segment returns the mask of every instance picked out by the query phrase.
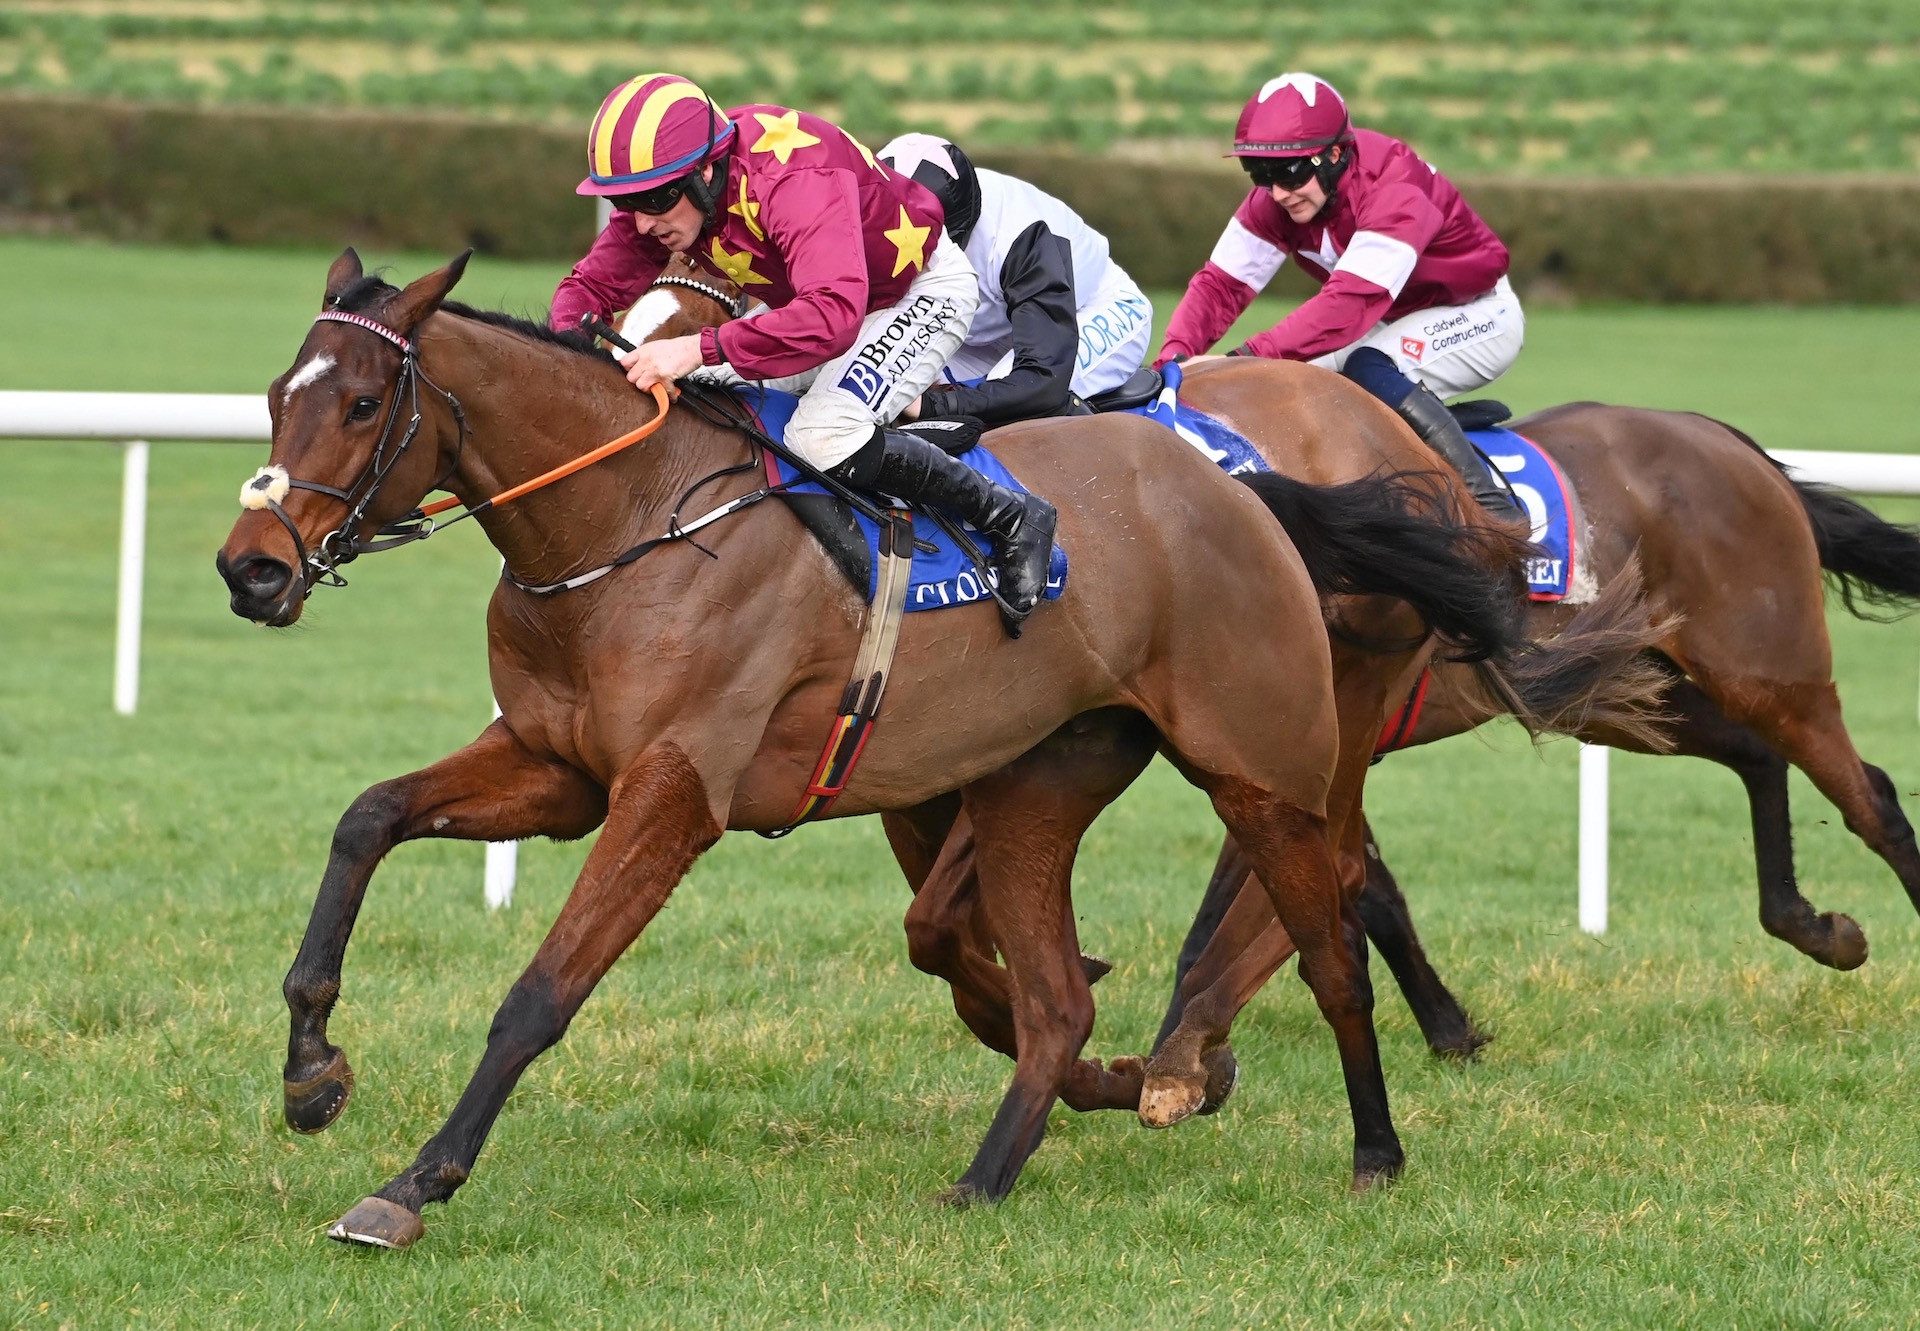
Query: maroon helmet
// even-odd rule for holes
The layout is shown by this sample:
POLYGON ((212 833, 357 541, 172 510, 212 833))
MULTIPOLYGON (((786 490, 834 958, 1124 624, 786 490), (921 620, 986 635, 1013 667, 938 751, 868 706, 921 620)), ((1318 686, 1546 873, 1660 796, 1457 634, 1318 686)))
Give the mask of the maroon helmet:
POLYGON ((1327 150, 1337 144, 1352 144, 1355 136, 1344 100, 1332 86, 1312 73, 1288 72, 1268 81, 1246 104, 1237 122, 1231 155, 1239 159, 1257 185, 1297 189, 1316 174, 1329 193, 1351 159, 1350 145, 1338 163, 1329 162, 1327 150))

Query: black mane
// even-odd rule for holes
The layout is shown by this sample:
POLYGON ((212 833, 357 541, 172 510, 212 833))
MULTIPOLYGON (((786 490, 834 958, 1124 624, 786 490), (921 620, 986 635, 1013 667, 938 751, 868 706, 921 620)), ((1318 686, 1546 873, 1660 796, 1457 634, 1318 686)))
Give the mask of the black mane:
MULTIPOLYGON (((522 318, 502 311, 477 309, 460 302, 444 301, 439 308, 448 313, 505 329, 536 341, 551 344, 603 362, 612 362, 612 355, 599 347, 591 335, 579 330, 555 331, 544 323, 522 318)), ((399 289, 377 274, 367 274, 357 279, 341 292, 332 307, 343 312, 369 313, 388 298, 399 293, 399 289)))

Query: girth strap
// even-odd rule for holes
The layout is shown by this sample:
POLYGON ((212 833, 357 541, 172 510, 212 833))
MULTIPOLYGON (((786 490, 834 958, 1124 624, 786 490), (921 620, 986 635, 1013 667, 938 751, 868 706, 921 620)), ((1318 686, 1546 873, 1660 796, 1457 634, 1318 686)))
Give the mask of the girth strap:
POLYGON ((1430 665, 1422 671, 1402 706, 1384 727, 1376 742, 1371 761, 1376 764, 1388 753, 1407 747, 1411 742, 1422 712, 1432 677, 1432 669, 1430 665))
POLYGON ((880 533, 880 562, 874 599, 868 610, 861 643, 847 688, 820 759, 793 815, 784 827, 760 834, 770 839, 783 837, 807 821, 823 816, 845 789, 869 739, 888 679, 906 609, 914 551, 912 514, 902 508, 887 509, 880 533))

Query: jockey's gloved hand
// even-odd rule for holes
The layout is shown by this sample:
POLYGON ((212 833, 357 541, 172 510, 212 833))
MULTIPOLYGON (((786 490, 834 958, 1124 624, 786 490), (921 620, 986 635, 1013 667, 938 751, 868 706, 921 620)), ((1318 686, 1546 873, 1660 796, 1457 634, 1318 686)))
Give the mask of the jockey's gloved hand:
POLYGON ((900 431, 923 438, 933 443, 950 456, 958 457, 977 446, 986 428, 985 422, 975 417, 963 415, 943 416, 938 414, 928 415, 924 412, 917 421, 896 426, 900 431))

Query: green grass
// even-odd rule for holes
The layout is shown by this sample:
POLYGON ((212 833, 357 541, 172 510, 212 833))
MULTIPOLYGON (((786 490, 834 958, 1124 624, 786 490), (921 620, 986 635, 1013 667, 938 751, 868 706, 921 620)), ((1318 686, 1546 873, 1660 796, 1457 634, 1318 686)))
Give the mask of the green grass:
POLYGON ((881 8, 776 0, 677 7, 584 6, 556 0, 344 6, 325 0, 280 0, 272 6, 229 0, 157 7, 145 0, 25 0, 0 14, 0 90, 177 102, 430 109, 581 125, 608 88, 640 71, 668 67, 695 76, 725 104, 776 100, 830 115, 876 140, 904 129, 938 129, 975 143, 1192 153, 1226 135, 1244 98, 1284 69, 1312 69, 1337 81, 1363 122, 1411 139, 1447 171, 1614 174, 1851 169, 1911 172, 1920 162, 1920 103, 1912 92, 1920 23, 1910 2, 1839 0, 1815 15, 1796 0, 1611 0, 1606 5, 1455 3, 1440 9, 1411 0, 1340 6, 1206 1, 965 5, 906 0, 881 8))
MULTIPOLYGON (((706 859, 510 1102, 472 1180, 408 1255, 354 1253, 323 1241, 323 1225, 410 1160, 464 1085, 499 997, 529 957, 578 869, 581 847, 528 844, 513 910, 481 909, 479 848, 425 843, 396 851, 368 893, 333 1030, 362 1077, 352 1107, 325 1137, 296 1139, 278 1123, 282 975, 302 929, 337 814, 366 784, 431 761, 477 732, 488 712, 480 612, 498 564, 471 530, 356 566, 351 590, 318 595, 299 631, 272 635, 232 618, 210 564, 261 448, 187 445, 155 449, 142 708, 129 720, 109 710, 118 453, 107 446, 0 444, 0 1325, 596 1325, 1813 1327, 1912 1324, 1920 1298, 1912 1193, 1920 925, 1890 876, 1796 775, 1796 841, 1808 896, 1861 919, 1875 950, 1863 971, 1832 975, 1760 934, 1739 784, 1700 763, 1623 757, 1616 764, 1613 929, 1595 940, 1573 927, 1573 752, 1563 744, 1531 757, 1511 733, 1398 755, 1374 773, 1375 817, 1442 971, 1498 1039, 1472 1069, 1435 1065, 1382 971, 1378 1024, 1409 1172, 1383 1196, 1346 1197, 1348 1127, 1332 1046, 1302 985, 1285 975, 1250 1008, 1236 1038, 1246 1075, 1226 1113, 1151 1135, 1123 1116, 1055 1114, 1050 1135, 1005 1206, 954 1215, 924 1200, 963 1169, 1003 1090, 1008 1066, 966 1038, 937 985, 908 966, 897 921, 906 901, 872 820, 812 828, 781 844, 728 838, 706 859)), ((130 250, 9 239, 0 387, 259 389, 290 360, 317 299, 327 255, 130 250)), ((1521 408, 1584 395, 1714 410, 1771 442, 1911 449, 1910 406, 1884 351, 1897 325, 1879 311, 1541 311, 1507 395, 1521 408)), ((1091 835, 1076 893, 1085 945, 1120 963, 1099 989, 1098 1053, 1136 1050, 1148 1040, 1217 836, 1200 800, 1158 765, 1091 835)), ((1910 795, 1920 787, 1919 626, 1834 621, 1839 677, 1857 741, 1910 795)), ((483 262, 461 294, 538 308, 559 272, 483 262)))

